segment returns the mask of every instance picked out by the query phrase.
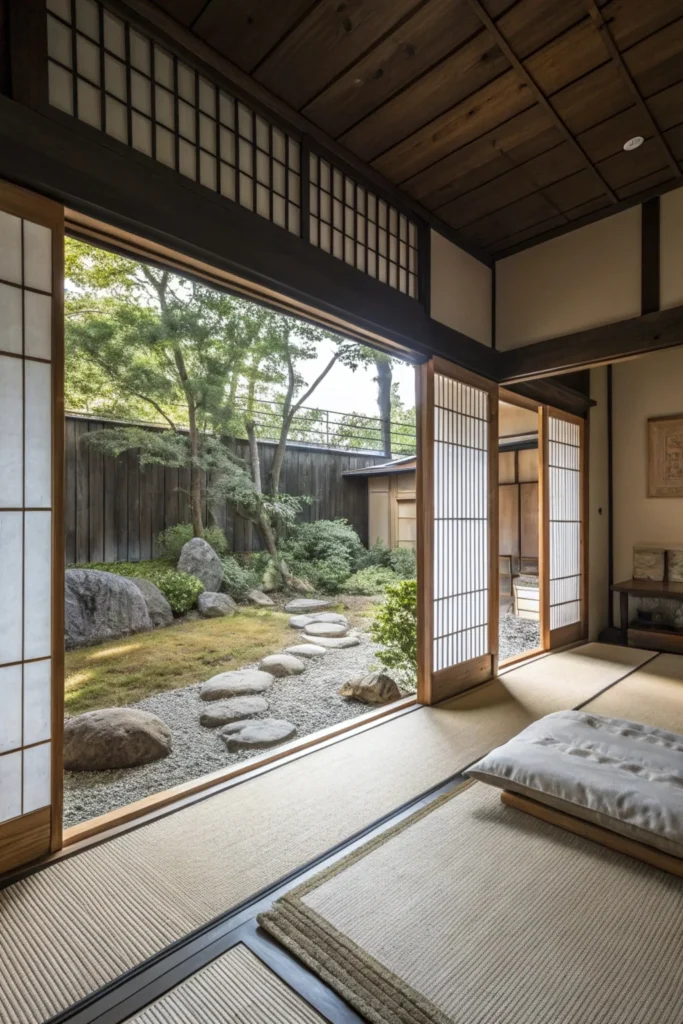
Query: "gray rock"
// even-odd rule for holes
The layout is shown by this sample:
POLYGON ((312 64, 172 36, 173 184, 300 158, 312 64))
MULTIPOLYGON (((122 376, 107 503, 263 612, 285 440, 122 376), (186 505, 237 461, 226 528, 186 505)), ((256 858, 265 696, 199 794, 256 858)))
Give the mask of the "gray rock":
POLYGON ((298 658, 290 654, 282 653, 280 654, 274 654, 264 657, 259 664, 259 669, 269 673, 277 677, 283 677, 301 674, 305 669, 305 664, 298 658))
POLYGON ((314 621, 313 616, 301 614, 297 615, 291 616, 288 623, 290 627, 297 629, 302 629, 306 626, 314 621))
POLYGON ((141 592, 146 604, 149 616, 155 629, 169 626, 173 621, 173 614, 170 604, 162 592, 154 583, 147 579, 138 577, 131 577, 131 581, 141 592))
POLYGON ((250 603, 263 607, 274 607, 276 603, 261 590, 254 589, 249 592, 247 596, 250 603))
POLYGON ((243 669, 218 674, 205 682, 202 686, 200 696, 202 700, 210 701, 237 696, 245 696, 262 693, 269 689, 273 682, 273 674, 253 669, 243 669))
POLYGON ((348 625, 344 625, 336 623, 313 622, 306 625, 304 629, 305 635, 314 637, 335 638, 344 637, 348 632, 348 625))
POLYGON ((221 729, 220 734, 227 746, 229 751, 233 751, 248 748, 266 748, 276 745, 296 734, 296 727, 289 722, 279 719, 263 719, 261 720, 247 720, 230 724, 221 729))
POLYGON ((234 615, 237 610, 237 605, 233 598, 226 594, 205 591, 198 597, 198 609, 201 616, 205 618, 214 618, 234 615))
POLYGON ((328 649, 340 649, 354 647, 359 645, 360 641, 357 636, 350 635, 341 637, 331 637, 315 636, 315 644, 322 646, 328 649))
POLYGON ((66 721, 64 728, 64 767, 71 771, 99 771, 134 767, 151 763, 167 756, 172 752, 172 733, 162 720, 155 715, 138 709, 121 707, 91 711, 66 721))
POLYGON ((349 623, 347 618, 343 615, 335 612, 321 612, 312 614, 310 617, 313 622, 340 624, 348 627, 349 623))
POLYGON ((203 711, 200 717, 200 724, 207 728, 214 728, 252 717, 267 711, 269 707, 268 701, 261 697, 253 696, 249 697, 236 697, 223 701, 217 702, 203 711))
POLYGON ((65 574, 65 645, 67 650, 93 645, 135 633, 150 631, 153 627, 144 597, 139 589, 130 579, 103 571, 82 569, 68 569, 65 574))
POLYGON ((317 657, 327 654, 326 648, 317 644, 312 643, 308 644, 304 643, 291 646, 286 649, 286 653, 299 658, 304 658, 308 659, 317 657))
POLYGON ((207 591, 218 592, 223 582, 223 566, 218 556, 205 539, 194 537, 183 546, 178 563, 177 569, 194 575, 201 581, 207 591))
POLYGON ((327 600, 308 598, 296 598, 288 603, 285 607, 285 611, 293 614, 300 613, 308 613, 321 611, 329 607, 332 602, 327 600))
POLYGON ((388 704, 400 699, 402 695, 394 679, 385 672, 380 671, 371 673, 359 679, 349 681, 340 688, 339 693, 342 697, 352 698, 368 704, 388 704))

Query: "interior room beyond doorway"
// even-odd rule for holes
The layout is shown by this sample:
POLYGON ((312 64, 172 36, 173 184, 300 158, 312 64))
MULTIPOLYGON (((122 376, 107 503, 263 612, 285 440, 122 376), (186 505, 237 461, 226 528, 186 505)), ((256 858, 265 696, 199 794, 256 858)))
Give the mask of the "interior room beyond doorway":
POLYGON ((539 439, 537 411, 500 400, 499 408, 499 661, 503 662, 536 651, 541 647, 540 631, 539 520, 539 439))

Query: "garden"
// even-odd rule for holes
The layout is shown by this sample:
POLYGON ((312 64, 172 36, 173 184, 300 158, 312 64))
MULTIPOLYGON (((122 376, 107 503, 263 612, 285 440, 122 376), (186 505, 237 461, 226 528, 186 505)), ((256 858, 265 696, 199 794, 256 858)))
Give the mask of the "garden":
POLYGON ((250 757, 256 753, 345 721, 414 691, 416 656, 416 597, 414 552, 408 549, 366 548, 346 521, 319 521, 293 527, 280 545, 280 555, 296 585, 284 586, 269 556, 258 552, 240 558, 227 554, 225 538, 217 527, 206 529, 203 538, 193 538, 192 524, 175 525, 158 538, 162 558, 143 562, 76 565, 67 570, 66 632, 65 825, 71 825, 250 757))

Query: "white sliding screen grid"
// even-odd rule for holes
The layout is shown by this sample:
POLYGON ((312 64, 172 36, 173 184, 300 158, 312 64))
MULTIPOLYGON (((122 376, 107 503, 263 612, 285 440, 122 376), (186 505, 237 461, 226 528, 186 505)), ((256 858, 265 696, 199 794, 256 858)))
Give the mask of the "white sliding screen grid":
POLYGON ((51 743, 52 547, 52 231, 48 227, 0 210, 0 730, 0 823, 51 805, 51 743))
POLYGON ((256 113, 144 34, 136 30, 94 0, 47 0, 49 93, 50 104, 242 206, 299 236, 301 229, 300 142, 256 113))
POLYGON ((415 222, 336 167, 313 152, 309 154, 309 241, 313 244, 357 269, 413 298, 418 298, 418 230, 415 222))
POLYGON ((582 617, 581 597, 582 593, 581 496, 581 430, 579 424, 551 415, 548 418, 548 456, 550 587, 550 630, 580 622, 582 617))
POLYGON ((489 653, 489 393, 441 374, 434 374, 434 468, 433 601, 433 671, 438 671, 489 653))

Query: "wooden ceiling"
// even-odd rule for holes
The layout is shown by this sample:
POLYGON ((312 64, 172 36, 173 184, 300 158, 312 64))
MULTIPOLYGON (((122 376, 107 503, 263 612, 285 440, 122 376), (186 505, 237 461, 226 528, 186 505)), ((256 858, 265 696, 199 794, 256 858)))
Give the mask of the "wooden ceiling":
POLYGON ((154 0, 157 5, 449 225, 467 243, 492 257, 591 215, 607 214, 620 201, 647 194, 680 178, 683 158, 683 0, 297 0, 154 0), (646 142, 632 153, 623 150, 624 141, 640 134, 646 142))

